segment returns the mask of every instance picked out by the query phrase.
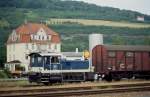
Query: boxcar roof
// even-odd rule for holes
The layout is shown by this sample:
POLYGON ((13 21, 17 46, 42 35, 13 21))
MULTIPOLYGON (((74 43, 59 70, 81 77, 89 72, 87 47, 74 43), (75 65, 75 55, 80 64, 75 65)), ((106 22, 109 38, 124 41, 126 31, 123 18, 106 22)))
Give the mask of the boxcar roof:
POLYGON ((113 50, 116 51, 114 50, 127 51, 150 51, 150 46, 146 46, 136 45, 104 45, 104 48, 105 46, 107 50, 113 50))

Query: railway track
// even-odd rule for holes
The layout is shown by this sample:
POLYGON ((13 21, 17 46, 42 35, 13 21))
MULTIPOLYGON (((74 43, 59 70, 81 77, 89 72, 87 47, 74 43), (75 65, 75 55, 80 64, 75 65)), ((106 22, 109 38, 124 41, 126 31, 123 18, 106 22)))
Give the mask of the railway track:
POLYGON ((24 97, 34 97, 32 96, 41 97, 60 97, 65 96, 80 95, 98 94, 109 93, 125 92, 142 91, 149 91, 150 89, 150 83, 142 83, 138 84, 132 84, 116 85, 109 85, 93 86, 77 87, 61 88, 45 88, 39 89, 41 88, 37 89, 28 89, 12 90, 1 90, 0 93, 0 97, 21 97, 19 96, 24 97))

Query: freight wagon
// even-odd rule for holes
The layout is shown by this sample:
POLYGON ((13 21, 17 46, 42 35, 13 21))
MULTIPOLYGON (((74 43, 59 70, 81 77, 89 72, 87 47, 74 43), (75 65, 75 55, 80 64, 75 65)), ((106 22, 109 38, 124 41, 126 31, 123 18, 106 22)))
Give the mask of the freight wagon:
POLYGON ((95 73, 100 74, 98 75, 103 75, 103 76, 106 80, 111 81, 112 79, 116 80, 120 80, 122 78, 142 78, 149 79, 150 77, 150 46, 139 46, 121 45, 96 45, 92 50, 92 64, 95 68, 95 73))

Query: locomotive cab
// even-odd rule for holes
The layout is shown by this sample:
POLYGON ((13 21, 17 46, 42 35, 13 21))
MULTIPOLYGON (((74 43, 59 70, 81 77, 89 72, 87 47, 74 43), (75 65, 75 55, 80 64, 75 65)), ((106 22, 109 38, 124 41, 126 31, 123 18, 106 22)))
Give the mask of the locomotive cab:
POLYGON ((31 73, 32 71, 36 72, 34 71, 39 72, 41 72, 47 70, 60 70, 61 68, 60 62, 61 54, 55 54, 57 53, 53 54, 55 53, 45 54, 35 53, 31 53, 30 56, 30 69, 31 73))

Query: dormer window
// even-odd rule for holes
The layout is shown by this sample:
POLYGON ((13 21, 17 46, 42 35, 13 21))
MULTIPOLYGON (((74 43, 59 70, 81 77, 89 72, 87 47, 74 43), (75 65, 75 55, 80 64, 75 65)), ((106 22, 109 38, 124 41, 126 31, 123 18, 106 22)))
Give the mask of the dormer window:
POLYGON ((39 34, 39 39, 40 41, 41 37, 39 34))
POLYGON ((14 41, 16 40, 16 36, 14 34, 12 37, 13 42, 14 41))
POLYGON ((34 34, 34 39, 37 40, 37 36, 35 35, 34 34))
POLYGON ((15 32, 12 34, 12 41, 16 41, 17 40, 17 36, 15 32))
POLYGON ((44 40, 44 36, 42 36, 42 40, 44 40))
POLYGON ((51 40, 51 35, 47 36, 49 37, 49 40, 51 40))
POLYGON ((34 40, 34 35, 31 35, 31 40, 34 40))
POLYGON ((14 41, 14 35, 12 35, 12 41, 14 41))

